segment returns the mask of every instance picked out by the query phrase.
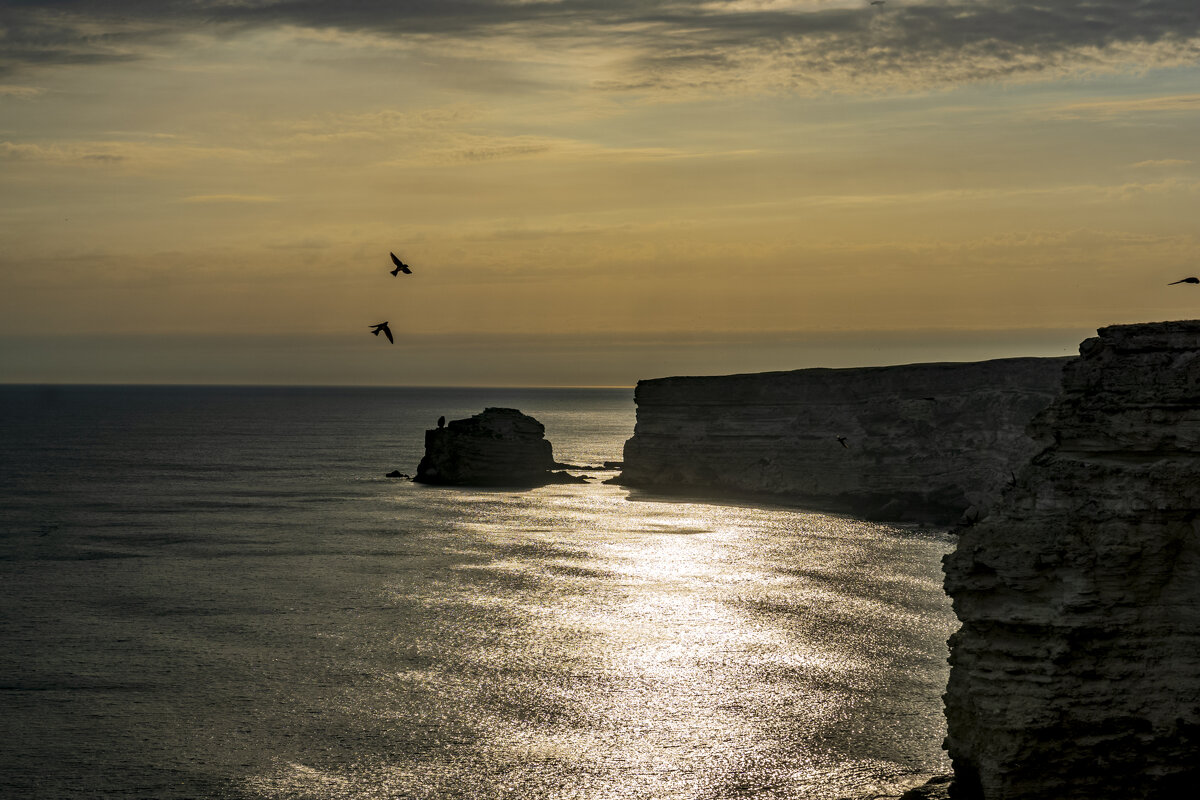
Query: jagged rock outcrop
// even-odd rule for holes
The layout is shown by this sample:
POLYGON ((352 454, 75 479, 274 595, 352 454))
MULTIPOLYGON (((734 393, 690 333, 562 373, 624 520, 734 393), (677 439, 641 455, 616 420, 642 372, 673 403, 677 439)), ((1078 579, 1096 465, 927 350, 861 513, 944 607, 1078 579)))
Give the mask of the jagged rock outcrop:
POLYGON ((956 550, 945 558, 946 587, 963 627, 951 639, 951 672, 946 696, 947 746, 956 774, 952 796, 960 800, 1168 799, 1188 796, 1200 779, 1200 321, 1111 326, 1080 345, 1081 358, 1066 368, 1062 396, 1029 427, 1044 449, 1019 474, 991 518, 963 532, 956 550))
POLYGON ((427 430, 425 437, 425 453, 418 466, 414 482, 444 485, 511 486, 527 487, 552 483, 581 481, 568 473, 552 471, 556 466, 550 442, 544 438, 544 426, 535 419, 514 409, 492 407, 467 419, 453 420, 444 427, 427 430))
POLYGON ((1024 426, 1057 394, 1065 358, 1016 358, 973 363, 938 363, 850 369, 817 369, 712 377, 679 377, 639 381, 636 392, 637 420, 634 436, 626 443, 620 484, 663 490, 698 489, 764 493, 880 519, 949 522, 973 506, 979 512, 995 500, 1014 468, 1035 452, 1024 426))
POLYGON ((931 779, 924 784, 908 791, 901 795, 897 800, 948 800, 953 777, 952 775, 940 775, 931 779))

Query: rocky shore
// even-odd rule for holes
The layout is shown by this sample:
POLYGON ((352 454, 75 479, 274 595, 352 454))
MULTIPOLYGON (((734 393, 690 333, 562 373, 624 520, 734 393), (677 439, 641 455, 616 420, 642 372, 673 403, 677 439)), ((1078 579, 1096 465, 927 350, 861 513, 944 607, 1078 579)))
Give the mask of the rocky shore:
POLYGON ((626 443, 620 484, 663 491, 705 491, 765 494, 789 501, 850 512, 873 519, 951 523, 963 515, 982 517, 1016 469, 1037 450, 1024 431, 1033 415, 1047 406, 1060 388, 1062 368, 1070 359, 1016 358, 973 363, 943 363, 848 369, 818 369, 713 377, 678 377, 639 381, 636 392, 637 420, 634 436, 626 443))

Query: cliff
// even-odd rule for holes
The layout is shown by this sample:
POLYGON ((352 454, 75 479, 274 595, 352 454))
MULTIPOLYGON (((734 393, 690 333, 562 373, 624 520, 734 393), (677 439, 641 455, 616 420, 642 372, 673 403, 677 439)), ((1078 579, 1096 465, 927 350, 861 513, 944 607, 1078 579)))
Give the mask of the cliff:
POLYGON ((1112 326, 1080 345, 1081 358, 1066 367, 1062 394, 1029 428, 1044 449, 1024 468, 991 517, 963 532, 955 552, 945 558, 946 587, 963 627, 951 639, 951 673, 946 697, 947 747, 955 769, 955 799, 1184 798, 1200 775, 1200 321, 1112 326))
POLYGON ((552 472, 557 465, 553 457, 551 443, 544 438, 544 426, 535 419, 515 409, 487 408, 483 412, 467 419, 453 420, 447 426, 425 431, 425 453, 418 466, 414 482, 444 485, 516 486, 527 487, 559 482, 581 481, 564 472, 552 472))
POLYGON ((713 377, 679 377, 640 381, 636 389, 637 421, 634 436, 626 444, 620 484, 662 490, 698 489, 763 493, 879 519, 951 522, 970 507, 987 508, 1010 478, 1010 471, 1033 455, 1034 446, 1023 431, 1029 420, 1049 403, 1058 390, 1065 359, 1019 358, 972 363, 941 363, 849 369, 818 369, 713 377))

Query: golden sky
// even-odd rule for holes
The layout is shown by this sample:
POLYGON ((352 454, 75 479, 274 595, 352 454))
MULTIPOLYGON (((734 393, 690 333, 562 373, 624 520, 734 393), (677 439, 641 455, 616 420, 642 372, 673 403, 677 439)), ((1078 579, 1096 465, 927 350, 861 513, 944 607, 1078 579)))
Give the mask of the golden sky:
POLYGON ((626 385, 650 376, 1069 353, 1099 325, 1200 316, 1200 287, 1165 283, 1200 272, 1200 5, 1193 0, 889 0, 881 6, 850 0, 641 0, 195 1, 0 2, 0 381, 484 385, 626 385), (370 336, 368 325, 389 319, 397 344, 370 336), (413 276, 391 277, 389 250, 413 266, 413 276))

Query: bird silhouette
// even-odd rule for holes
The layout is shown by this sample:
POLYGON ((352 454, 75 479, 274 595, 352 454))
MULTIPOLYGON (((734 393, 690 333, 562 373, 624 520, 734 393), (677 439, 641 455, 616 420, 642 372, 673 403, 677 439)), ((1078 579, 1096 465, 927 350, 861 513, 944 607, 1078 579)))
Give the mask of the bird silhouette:
POLYGON ((373 335, 378 336, 380 332, 384 333, 390 343, 395 343, 387 321, 371 326, 373 335))
POLYGON ((871 0, 870 5, 875 6, 882 6, 887 0, 871 0))
POLYGON ((843 447, 848 449, 848 445, 846 443, 846 437, 839 435, 835 437, 842 445, 843 447))
POLYGON ((1200 284, 1200 278, 1194 277, 1189 277, 1167 284, 1172 285, 1183 283, 1194 284, 1200 284))
POLYGON ((410 267, 402 262, 394 253, 389 253, 393 262, 397 267, 389 273, 396 277, 399 272, 403 272, 405 274, 412 274, 410 267))
POLYGON ((446 421, 445 416, 440 416, 437 422, 437 426, 439 429, 444 427, 446 421))

